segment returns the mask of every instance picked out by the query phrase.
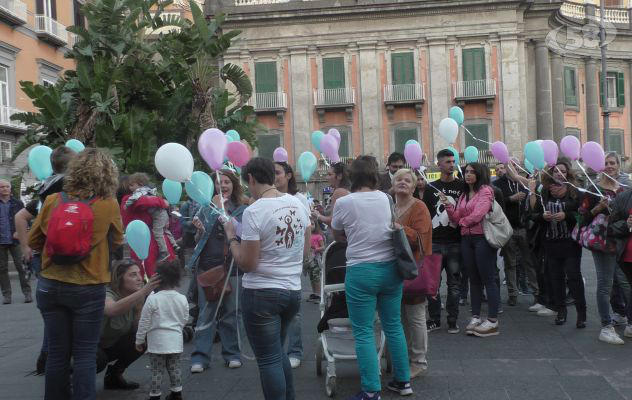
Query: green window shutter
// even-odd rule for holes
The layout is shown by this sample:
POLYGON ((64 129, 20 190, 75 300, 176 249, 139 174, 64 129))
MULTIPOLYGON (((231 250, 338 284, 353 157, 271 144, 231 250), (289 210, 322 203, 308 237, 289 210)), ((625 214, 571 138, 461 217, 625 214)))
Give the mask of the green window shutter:
POLYGON ((475 140, 471 135, 465 132, 465 147, 473 146, 480 150, 489 150, 489 145, 485 143, 480 141, 481 140, 487 142, 491 141, 489 140, 488 125, 486 124, 476 124, 474 125, 467 125, 466 127, 473 136, 480 140, 475 140))
POLYGON ((463 50, 463 58, 462 62, 463 68, 463 80, 465 81, 482 80, 486 79, 485 66, 485 56, 483 48, 475 48, 473 49, 467 49, 463 50))
POLYGON ((619 154, 623 154, 623 136, 621 132, 614 131, 610 131, 607 136, 607 147, 606 151, 613 151, 619 154))
POLYGON ((350 143, 351 139, 351 135, 350 131, 346 128, 338 128, 341 138, 339 149, 339 157, 351 157, 351 145, 350 143))
POLYGON ((255 64, 255 89, 256 93, 264 93, 277 92, 277 77, 276 62, 260 62, 255 64))
POLYGON ((618 72, 620 73, 617 73, 617 105, 622 108, 625 104, 625 86, 624 75, 622 72, 618 72))
POLYGON ((408 53, 398 53, 392 54, 392 85, 410 84, 415 84, 414 71, 414 64, 413 53, 408 53))
POLYGON ((565 67, 564 72, 565 101, 565 104, 569 106, 577 106, 576 81, 575 69, 570 67, 565 67))
POLYGON ((268 134, 264 135, 258 135, 258 156, 273 159, 273 153, 276 148, 281 146, 281 136, 277 134, 268 134))
POLYGON ((403 154, 406 142, 412 139, 418 140, 417 128, 399 128, 395 130, 394 143, 395 151, 403 154))
POLYGON ((345 88, 345 80, 344 57, 338 57, 336 58, 323 58, 323 77, 324 89, 328 89, 345 88))

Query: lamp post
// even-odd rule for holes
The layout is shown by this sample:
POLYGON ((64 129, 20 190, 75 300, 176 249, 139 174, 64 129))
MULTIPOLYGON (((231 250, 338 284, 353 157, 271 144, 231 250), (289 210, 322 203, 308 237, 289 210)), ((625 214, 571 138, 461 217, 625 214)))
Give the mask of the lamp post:
POLYGON ((607 137, 609 129, 609 117, 610 113, 608 103, 607 67, 607 58, 606 52, 607 52, 605 24, 604 25, 605 15, 605 0, 600 0, 600 19, 599 24, 600 42, 602 71, 601 72, 603 104, 602 103, 603 126, 604 127, 603 134, 603 144, 607 145, 607 137))

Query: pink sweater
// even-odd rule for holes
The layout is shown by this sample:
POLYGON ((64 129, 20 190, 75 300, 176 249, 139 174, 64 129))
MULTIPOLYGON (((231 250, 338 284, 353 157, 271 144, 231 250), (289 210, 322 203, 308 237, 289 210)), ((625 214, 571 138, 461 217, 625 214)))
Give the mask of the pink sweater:
POLYGON ((461 226, 461 235, 480 235, 484 234, 483 225, 484 217, 491 209, 494 198, 494 192, 490 186, 485 185, 481 187, 475 195, 467 201, 465 195, 461 196, 456 206, 449 204, 446 208, 449 218, 452 222, 461 226))

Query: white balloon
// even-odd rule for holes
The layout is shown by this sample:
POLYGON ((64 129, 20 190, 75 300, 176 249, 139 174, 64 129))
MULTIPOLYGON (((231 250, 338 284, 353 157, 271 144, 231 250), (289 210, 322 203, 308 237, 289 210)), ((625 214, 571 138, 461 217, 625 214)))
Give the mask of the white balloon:
POLYGON ((179 143, 168 143, 161 146, 155 154, 155 165, 158 171, 164 178, 179 182, 184 182, 189 181, 193 173, 194 163, 193 158, 189 150, 179 143))
POLYGON ((450 118, 444 118, 439 125, 439 132, 440 136, 444 138, 449 144, 454 144, 458 135, 459 128, 458 124, 454 119, 450 118))

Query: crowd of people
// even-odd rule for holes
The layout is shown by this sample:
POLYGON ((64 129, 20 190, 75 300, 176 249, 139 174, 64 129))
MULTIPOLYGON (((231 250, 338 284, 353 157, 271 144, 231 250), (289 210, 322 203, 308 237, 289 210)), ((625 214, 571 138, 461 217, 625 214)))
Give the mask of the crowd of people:
POLYGON ((36 301, 43 318, 43 342, 36 369, 46 375, 45 396, 46 400, 95 398, 97 372, 105 370, 104 389, 133 390, 141 386, 124 378, 126 368, 148 352, 151 368, 150 399, 161 399, 163 370, 170 376, 170 400, 182 399, 181 357, 186 327, 195 327, 190 373, 202 373, 211 365, 213 344, 218 336, 226 368, 241 368, 243 340, 247 338, 257 361, 264 398, 274 400, 295 398, 292 369, 299 367, 303 358, 301 302, 320 302, 324 248, 334 241, 346 245, 345 296, 361 378, 361 390, 352 400, 379 399, 382 387, 374 326, 377 311, 394 369, 386 388, 404 396, 414 393, 410 381, 427 372, 428 333, 442 328, 442 300, 440 293, 404 293, 395 255, 393 230, 403 229, 417 264, 430 254, 440 254, 447 287, 445 302, 447 333, 459 334, 459 307, 471 304, 471 315, 464 334, 485 338, 499 335, 502 309, 499 265, 504 268, 508 307, 517 306, 519 294, 534 296, 528 311, 553 318, 556 325, 566 324, 569 304, 575 304, 577 329, 587 327, 586 296, 581 267, 582 251, 591 251, 597 275, 596 300, 602 328, 598 339, 608 344, 624 344, 623 337, 632 337, 632 183, 621 170, 621 160, 615 152, 606 154, 606 168, 591 185, 579 181, 569 161, 563 158, 537 176, 531 176, 516 163, 498 164, 493 169, 476 162, 459 167, 451 150, 441 150, 436 157, 440 178, 428 183, 423 172, 405 168, 405 156, 395 152, 388 157, 387 171, 381 174, 375 157, 361 155, 350 164, 332 163, 326 176, 333 192, 325 207, 301 194, 291 165, 258 157, 250 160, 238 176, 231 168, 214 171, 213 180, 218 182, 211 204, 201 205, 189 198, 176 212, 152 187, 145 173, 121 178, 108 155, 91 147, 77 154, 62 146, 50 155, 55 174, 43 182, 35 198, 25 206, 11 196, 10 182, 0 181, 0 279, 5 305, 12 302, 7 257, 12 254, 26 302, 33 301, 25 264, 37 275, 36 301), (145 222, 152 231, 148 257, 142 260, 133 252, 125 258, 123 230, 133 219, 145 222), (485 219, 496 206, 501 208, 514 231, 504 248, 498 249, 485 237, 485 219), (313 292, 302 299, 302 275, 307 275, 313 292), (190 282, 180 282, 185 270, 191 271, 190 282), (78 227, 67 228, 68 222, 81 222, 78 227), (624 325, 622 336, 615 330, 624 325))

